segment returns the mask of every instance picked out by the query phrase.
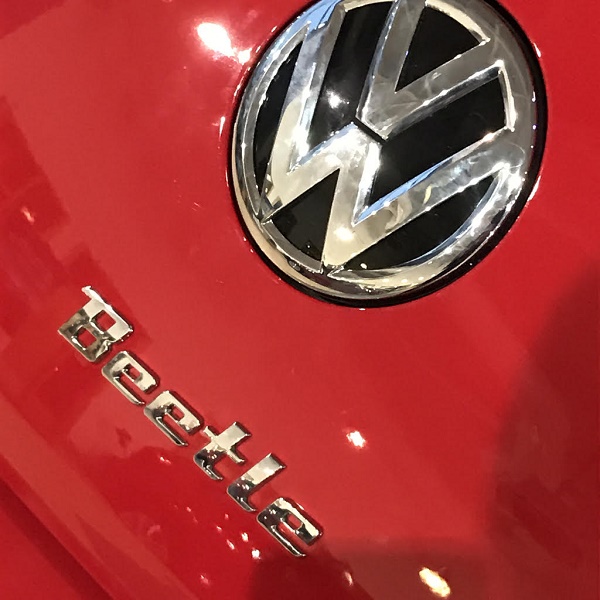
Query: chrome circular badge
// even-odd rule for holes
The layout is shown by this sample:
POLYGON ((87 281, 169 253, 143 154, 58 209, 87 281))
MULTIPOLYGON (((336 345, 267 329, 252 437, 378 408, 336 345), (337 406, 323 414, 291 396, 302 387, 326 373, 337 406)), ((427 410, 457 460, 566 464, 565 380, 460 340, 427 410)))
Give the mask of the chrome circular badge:
POLYGON ((343 303, 398 302, 421 296, 453 280, 475 264, 508 230, 527 200, 537 176, 545 134, 545 96, 539 66, 522 33, 511 19, 483 0, 322 0, 297 17, 268 49, 256 67, 243 96, 234 129, 232 168, 235 193, 243 221, 264 257, 291 282, 320 297, 343 303))

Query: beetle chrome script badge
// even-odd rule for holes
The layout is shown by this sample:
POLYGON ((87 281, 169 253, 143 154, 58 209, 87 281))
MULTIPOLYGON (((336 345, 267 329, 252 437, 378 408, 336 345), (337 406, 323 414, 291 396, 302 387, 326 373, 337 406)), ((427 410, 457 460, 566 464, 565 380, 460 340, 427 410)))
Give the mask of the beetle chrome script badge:
POLYGON ((337 302, 403 301, 423 295, 458 277, 479 260, 508 231, 534 187, 545 137, 545 98, 541 74, 533 52, 515 23, 482 0, 322 0, 299 16, 269 48, 257 66, 242 99, 234 130, 232 166, 236 198, 244 223, 261 252, 275 269, 306 291, 337 302))
MULTIPOLYGON (((128 351, 121 351, 103 366, 102 373, 131 404, 142 407, 145 415, 176 446, 187 446, 189 437, 202 432, 210 441, 193 456, 194 463, 211 479, 219 481, 224 478, 215 465, 227 457, 239 466, 247 462, 238 450, 238 446, 252 434, 237 421, 220 433, 210 426, 203 427, 203 418, 175 393, 168 390, 161 392, 152 399, 151 395, 159 385, 158 379, 140 359, 128 351)), ((113 345, 124 341, 133 331, 133 327, 91 287, 85 287, 83 291, 90 300, 64 324, 59 328, 59 333, 90 362, 97 363, 107 356, 113 345), (110 325, 101 324, 101 318, 110 321, 110 325)), ((305 556, 297 541, 310 546, 318 540, 322 532, 300 505, 288 498, 280 497, 257 513, 257 521, 296 558, 305 556)), ((274 454, 269 454, 227 486, 227 493, 240 507, 249 512, 258 512, 251 500, 252 495, 286 467, 274 454)))

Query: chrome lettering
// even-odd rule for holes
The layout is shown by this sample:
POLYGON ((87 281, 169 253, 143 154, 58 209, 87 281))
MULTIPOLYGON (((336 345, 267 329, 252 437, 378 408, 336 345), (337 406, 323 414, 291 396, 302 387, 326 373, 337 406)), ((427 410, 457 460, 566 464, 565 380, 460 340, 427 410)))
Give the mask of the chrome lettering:
POLYGON ((196 415, 186 406, 182 400, 177 398, 172 391, 165 391, 144 408, 144 414, 172 441, 179 446, 187 446, 188 442, 180 435, 173 430, 164 419, 166 418, 183 431, 189 435, 196 433, 202 427, 202 419, 196 415), (174 411, 178 411, 183 416, 177 416, 174 411))
POLYGON ((139 389, 142 393, 148 394, 157 387, 158 381, 141 362, 130 353, 126 351, 118 354, 108 363, 103 367, 102 372, 105 377, 131 402, 136 405, 143 405, 146 403, 135 395, 132 390, 127 387, 122 383, 124 379, 139 389), (138 372, 137 376, 132 376, 132 369, 138 372))
POLYGON ((253 512, 257 510, 249 501, 249 496, 262 487, 266 482, 274 477, 277 473, 285 468, 285 465, 278 460, 274 455, 269 454, 235 481, 227 488, 227 492, 233 500, 234 500, 248 512, 253 512))
POLYGON ((283 498, 279 498, 259 513, 257 519, 260 524, 292 554, 297 557, 302 557, 306 554, 288 538, 289 534, 295 536, 305 544, 309 546, 315 543, 322 533, 318 526, 304 513, 303 509, 296 504, 291 500, 283 498), (299 526, 295 528, 288 522, 292 516, 299 522, 299 526), (287 535, 282 532, 281 527, 285 530, 287 535))
MULTIPOLYGON (((163 391, 147 404, 141 395, 150 395, 158 386, 159 380, 144 363, 129 351, 121 351, 102 367, 102 374, 124 396, 135 406, 144 406, 144 413, 176 446, 187 446, 188 442, 183 435, 194 435, 202 428, 203 419, 172 391, 163 391)), ((114 344, 125 339, 134 329, 98 293, 88 286, 82 290, 91 300, 59 329, 59 333, 90 362, 97 362, 110 351, 114 344), (104 312, 114 322, 104 330, 97 322, 104 312), (86 345, 79 339, 84 330, 92 335, 93 341, 86 345)), ((301 507, 289 499, 278 498, 258 514, 257 519, 269 534, 294 556, 301 557, 305 554, 289 537, 294 535, 307 546, 313 544, 323 532, 305 513, 301 507), (295 529, 290 523, 290 519, 295 519, 300 525, 295 529)), ((223 476, 216 470, 215 465, 227 456, 237 465, 245 464, 246 458, 238 452, 237 446, 252 434, 240 423, 235 422, 220 433, 208 425, 202 431, 211 441, 194 455, 194 462, 213 480, 222 480, 223 476)), ((274 454, 269 454, 228 486, 227 493, 246 511, 255 513, 258 509, 249 501, 252 495, 286 467, 274 454)))
POLYGON ((125 339, 134 329, 96 292, 89 285, 81 290, 91 299, 88 303, 64 324, 59 328, 59 333, 90 362, 98 362, 110 349, 112 345, 125 339), (106 330, 102 329, 97 321, 104 312, 114 323, 106 330), (87 345, 79 338, 85 331, 94 339, 87 345))
POLYGON ((202 432, 212 440, 194 456, 194 461, 212 480, 222 480, 223 476, 219 472, 215 470, 215 464, 227 455, 235 464, 244 464, 247 460, 237 452, 237 445, 252 434, 240 424, 235 422, 219 435, 211 427, 206 427, 202 432))

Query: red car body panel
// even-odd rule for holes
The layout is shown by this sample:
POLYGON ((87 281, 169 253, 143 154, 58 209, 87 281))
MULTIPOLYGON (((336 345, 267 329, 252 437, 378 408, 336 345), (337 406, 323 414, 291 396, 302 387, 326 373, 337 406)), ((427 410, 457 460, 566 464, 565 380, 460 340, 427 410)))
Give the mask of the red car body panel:
POLYGON ((0 530, 2 534, 3 553, 0 565, 0 590, 3 598, 59 598, 63 600, 76 600, 82 598, 93 600, 107 600, 107 595, 89 575, 39 521, 5 485, 0 482, 0 530))
MULTIPOLYGON (((416 600, 435 597, 418 574, 424 567, 441 574, 456 599, 530 600, 534 598, 593 600, 598 594, 598 206, 594 184, 598 158, 597 3, 504 1, 538 50, 548 93, 550 127, 537 191, 508 235, 480 265, 441 291, 408 304, 365 310, 338 306, 313 299, 280 280, 254 251, 239 222, 228 181, 231 127, 240 93, 265 44, 304 6, 304 1, 234 0, 5 0, 0 11, 0 468, 2 478, 77 562, 65 559, 60 567, 72 574, 81 566, 113 598, 364 598, 416 600), (191 437, 189 448, 176 447, 102 377, 100 366, 87 362, 56 332, 87 300, 80 288, 90 284, 134 326, 134 334, 123 344, 161 376, 161 390, 174 389, 217 430, 239 420, 254 434, 242 447, 251 465, 273 451, 288 468, 255 495, 261 508, 282 494, 300 503, 325 532, 303 560, 292 557, 226 494, 226 485, 246 468, 223 463, 224 482, 213 482, 194 465, 192 454, 207 442, 202 434, 191 437), (209 47, 196 33, 202 22, 223 26, 231 46, 209 47)), ((0 583, 3 598, 68 598, 74 588, 86 599, 104 594, 79 573, 66 593, 60 581, 34 575, 46 569, 31 550, 31 578, 21 577, 18 597, 7 582, 0 583)), ((18 542, 2 544, 1 564, 11 564, 18 542)), ((26 531, 25 521, 1 517, 26 531)))

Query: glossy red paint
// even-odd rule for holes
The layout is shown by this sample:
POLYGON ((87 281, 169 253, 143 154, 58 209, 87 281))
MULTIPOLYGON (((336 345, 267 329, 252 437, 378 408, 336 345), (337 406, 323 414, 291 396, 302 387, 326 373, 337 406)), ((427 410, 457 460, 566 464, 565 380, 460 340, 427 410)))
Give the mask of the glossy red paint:
MULTIPOLYGON (((590 182, 598 157, 596 30, 600 9, 596 3, 507 1, 506 5, 538 47, 549 96, 549 134, 539 189, 512 230, 493 253, 470 273, 438 293, 406 305, 364 311, 315 301, 281 281, 252 250, 237 219, 227 181, 230 129, 240 91, 262 48, 303 5, 303 1, 207 0, 7 0, 0 11, 0 445, 2 477, 52 533, 110 595, 116 598, 433 598, 418 573, 425 567, 441 573, 456 599, 597 599, 598 554, 597 207, 590 182), (57 328, 85 303, 84 285, 92 285, 134 325, 135 333, 125 344, 161 376, 161 389, 174 389, 219 430, 238 420, 254 433, 242 447, 251 464, 273 451, 288 467, 257 495, 261 507, 281 494, 295 499, 324 526, 324 536, 304 560, 293 559, 246 513, 196 467, 190 457, 207 441, 201 433, 190 439, 190 448, 177 448, 56 333, 57 328), (200 39, 197 28, 204 22, 222 26, 221 42, 200 39)), ((228 481, 242 473, 244 467, 222 466, 228 481)), ((1 563, 11 562, 11 546, 3 545, 1 563)))
POLYGON ((108 600, 107 596, 75 560, 4 484, 0 482, 0 529, 2 533, 3 559, 0 563, 0 598, 39 598, 43 589, 43 598, 50 600, 76 600, 82 597, 91 600, 108 600))

